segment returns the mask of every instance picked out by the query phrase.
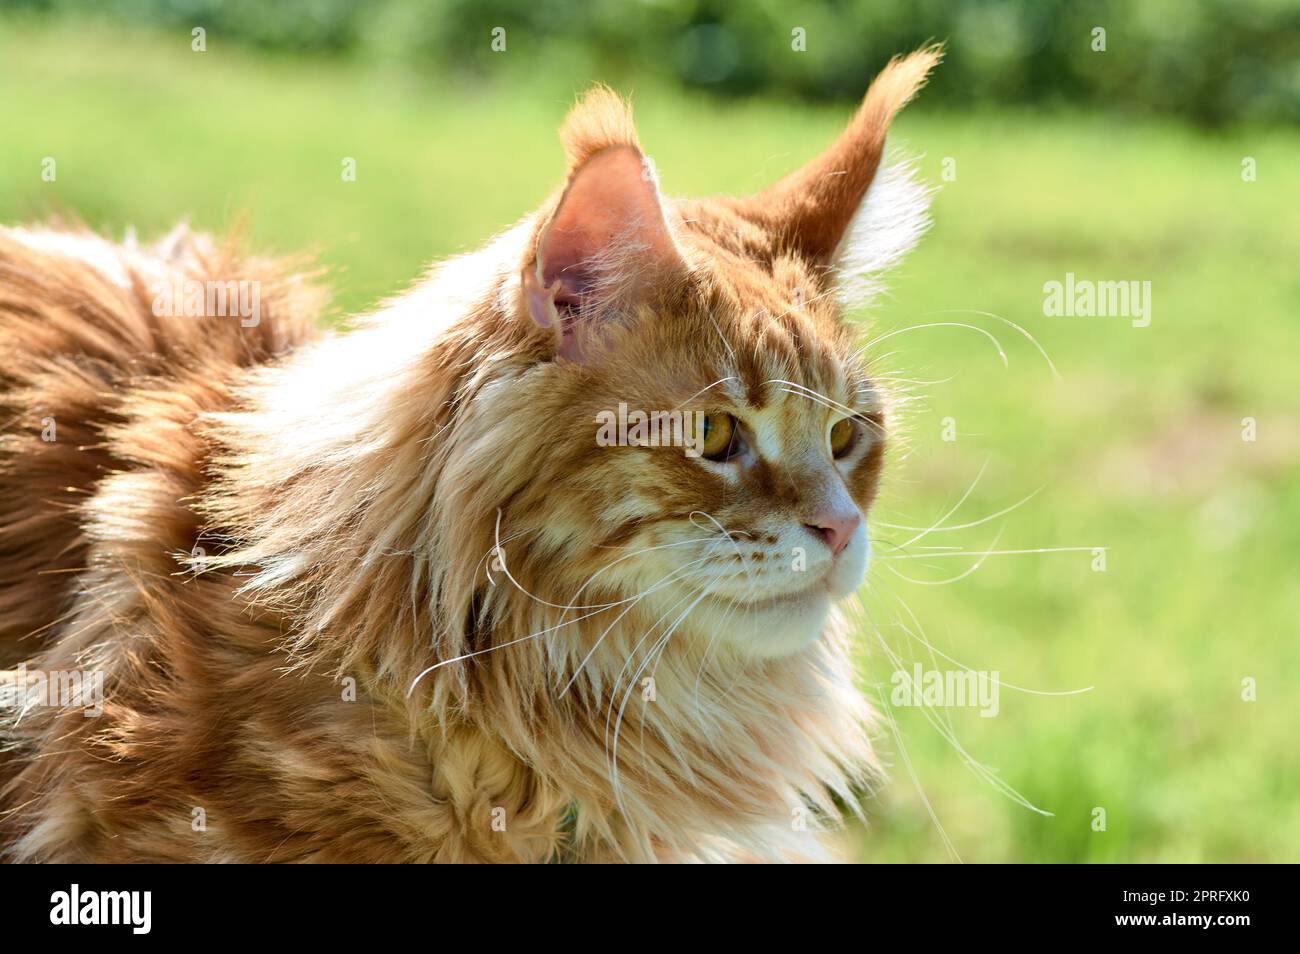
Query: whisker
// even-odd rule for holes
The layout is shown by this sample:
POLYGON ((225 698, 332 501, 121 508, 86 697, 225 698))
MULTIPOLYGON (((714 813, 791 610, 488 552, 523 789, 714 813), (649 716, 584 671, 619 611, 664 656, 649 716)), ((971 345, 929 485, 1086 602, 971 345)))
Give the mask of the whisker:
MULTIPOLYGON (((566 611, 574 609, 606 609, 626 604, 631 599, 623 599, 601 604, 579 605, 573 604, 571 599, 570 604, 559 604, 550 602, 541 598, 530 592, 511 575, 505 560, 505 552, 499 541, 496 547, 496 554, 500 561, 502 572, 518 591, 539 604, 548 607, 566 611)), ((497 514, 496 531, 498 541, 502 512, 498 509, 497 514)), ((489 575, 489 581, 495 584, 495 580, 489 575)))
POLYGON ((989 464, 989 458, 986 458, 979 471, 971 483, 955 504, 929 528, 920 532, 899 547, 900 550, 919 541, 947 521, 964 504, 981 480, 989 464))
POLYGON ((596 616, 607 609, 628 603, 620 619, 642 598, 660 588, 669 584, 675 576, 682 574, 692 566, 710 559, 706 556, 675 569, 643 592, 632 597, 612 603, 594 607, 592 612, 566 620, 562 617, 560 621, 539 631, 502 643, 440 661, 428 667, 416 676, 406 694, 408 699, 420 681, 431 672, 448 665, 537 638, 561 628, 596 616))
MULTIPOLYGON (((923 634, 917 634, 900 620, 898 626, 910 638, 919 642, 933 655, 941 657, 966 672, 979 672, 934 646, 923 634)), ((1091 691, 1096 687, 1090 686, 1077 689, 1057 691, 1037 690, 1022 687, 998 678, 990 680, 1002 687, 1032 695, 1057 697, 1076 695, 1091 691)), ((910 606, 897 594, 891 591, 891 595, 902 605, 912 619, 913 623, 920 629, 920 624, 910 606)))
MULTIPOLYGON (((856 410, 831 399, 811 389, 804 388, 800 385, 795 385, 799 390, 783 387, 782 392, 810 400, 833 411, 837 411, 847 416, 855 418, 871 429, 877 437, 883 436, 885 432, 882 425, 864 416, 864 412, 856 410)), ((774 379, 773 383, 791 384, 782 380, 774 379)))
POLYGON ((694 566, 712 559, 712 554, 706 554, 700 558, 679 567, 658 582, 650 589, 642 593, 633 601, 609 624, 583 659, 576 668, 569 681, 559 693, 559 697, 563 697, 576 681, 583 669, 597 651, 613 627, 627 615, 641 599, 670 582, 678 575, 684 575, 685 571, 694 566))
POLYGON ((703 511, 693 511, 690 515, 691 522, 695 526, 694 519, 697 514, 707 518, 732 545, 734 551, 741 562, 742 567, 752 582, 752 572, 748 562, 744 558, 734 541, 733 534, 751 536, 746 531, 729 531, 710 514, 703 511))
POLYGON ((996 313, 972 309, 947 309, 925 313, 929 315, 967 313, 990 317, 1003 322, 1024 336, 1032 343, 1042 356, 1048 365, 1054 377, 1060 381, 1062 377, 1046 350, 1030 332, 1020 325, 996 313))
POLYGON ((739 380, 734 376, 727 376, 716 381, 708 385, 696 392, 678 405, 672 410, 677 411, 704 393, 721 384, 731 381, 739 380))
MULTIPOLYGON (((887 568, 893 573, 903 579, 922 585, 949 585, 970 576, 979 569, 993 552, 1003 532, 1003 527, 999 529, 988 549, 980 556, 978 560, 964 571, 952 577, 937 581, 929 581, 915 580, 902 574, 892 567, 887 568)), ((881 559, 898 559, 909 558, 916 555, 897 555, 886 557, 881 559)), ((941 554, 927 554, 931 556, 940 556, 961 555, 963 554, 945 553, 941 554)))
POLYGON ((928 322, 894 330, 871 340, 862 346, 856 354, 860 355, 873 345, 906 332, 931 328, 946 327, 960 328, 976 332, 982 335, 992 342, 1005 368, 1009 368, 1009 362, 1006 354, 998 338, 987 330, 971 324, 958 322, 928 322))
POLYGON ((426 676, 436 670, 448 665, 534 639, 560 628, 579 622, 603 612, 603 607, 591 613, 560 622, 544 629, 506 642, 467 653, 445 660, 440 661, 428 667, 417 675, 406 693, 406 697, 410 698, 419 682, 426 676))
POLYGON ((889 529, 908 531, 922 531, 926 534, 937 532, 946 532, 973 528, 1015 511, 1035 497, 1047 486, 1043 485, 1016 503, 1000 511, 967 523, 943 526, 936 525, 928 528, 889 523, 881 521, 873 521, 875 525, 889 529))
MULTIPOLYGON (((581 609, 573 601, 602 573, 625 561, 650 552, 691 545, 707 541, 709 537, 691 538, 670 543, 641 548, 626 554, 594 572, 579 588, 571 599, 569 605, 564 608, 565 614, 571 609, 581 609)), ((620 603, 612 603, 610 607, 618 605, 620 603)))
MULTIPOLYGON (((992 769, 975 759, 963 746, 949 727, 941 724, 933 706, 924 702, 920 707, 921 713, 940 735, 958 754, 966 766, 978 777, 1016 803, 1038 814, 1053 818, 1053 813, 1037 807, 1030 802, 1013 787, 998 777, 992 769)), ((902 659, 884 640, 879 627, 873 625, 876 637, 886 655, 897 671, 905 669, 902 659)), ((895 735, 901 743, 901 731, 895 735)), ((932 817, 938 825, 937 817, 932 814, 932 817)))
MULTIPOLYGON (((620 741, 620 730, 627 705, 636 686, 636 680, 656 653, 653 646, 651 651, 631 679, 619 709, 613 732, 613 746, 611 754, 611 772, 612 786, 622 811, 626 809, 622 799, 621 788, 619 784, 618 749, 620 741)), ((690 613, 705 597, 706 593, 702 591, 698 597, 682 613, 657 644, 661 651, 673 634, 690 613)))
POLYGON ((883 556, 877 558, 882 560, 921 559, 945 557, 999 555, 1020 555, 1050 553, 1079 552, 1106 552, 1109 547, 1096 547, 1080 546, 1078 547, 1056 547, 1013 549, 1005 550, 941 552, 922 554, 907 554, 883 556))

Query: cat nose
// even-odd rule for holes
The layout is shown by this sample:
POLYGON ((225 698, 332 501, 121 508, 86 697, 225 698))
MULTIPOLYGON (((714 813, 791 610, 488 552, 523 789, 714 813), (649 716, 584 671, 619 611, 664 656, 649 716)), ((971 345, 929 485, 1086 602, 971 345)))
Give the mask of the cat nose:
POLYGON ((832 509, 828 508, 817 512, 805 523, 806 527, 825 542, 834 556, 838 556, 848 544, 854 532, 861 522, 861 516, 857 509, 832 509))

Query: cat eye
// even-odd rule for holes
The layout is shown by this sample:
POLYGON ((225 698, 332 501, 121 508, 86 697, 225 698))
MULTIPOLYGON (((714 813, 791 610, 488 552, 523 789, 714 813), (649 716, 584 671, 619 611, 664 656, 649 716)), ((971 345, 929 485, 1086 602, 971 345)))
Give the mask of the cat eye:
POLYGON ((837 459, 842 457, 854 446, 857 428, 852 418, 846 417, 836 422, 830 430, 829 443, 833 457, 837 459))
POLYGON ((709 413, 704 416, 704 428, 702 455, 707 459, 718 461, 728 459, 732 454, 736 441, 736 420, 731 415, 723 413, 709 413))

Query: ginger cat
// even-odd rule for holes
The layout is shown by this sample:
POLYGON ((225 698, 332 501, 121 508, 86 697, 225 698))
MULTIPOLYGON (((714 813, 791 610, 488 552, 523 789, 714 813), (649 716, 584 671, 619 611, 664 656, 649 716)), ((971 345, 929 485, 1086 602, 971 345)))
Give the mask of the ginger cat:
POLYGON ((182 229, 152 248, 54 229, 0 230, 0 654, 11 703, 0 709, 0 852, 7 861, 484 862, 834 859, 827 834, 874 774, 867 705, 858 692, 835 602, 856 592, 868 564, 867 514, 884 462, 889 407, 842 314, 923 232, 926 192, 904 167, 881 168, 887 127, 940 57, 931 47, 889 64, 844 132, 823 154, 756 196, 671 201, 661 195, 623 102, 602 88, 585 95, 563 125, 568 179, 545 204, 476 253, 437 264, 425 280, 342 334, 314 330, 322 294, 288 265, 249 257, 182 229), (256 291, 257 321, 185 316, 159 298, 187 285, 256 291), (680 441, 650 441, 633 426, 609 447, 596 422, 620 409, 678 416, 680 441), (103 695, 56 705, 70 673, 103 695))

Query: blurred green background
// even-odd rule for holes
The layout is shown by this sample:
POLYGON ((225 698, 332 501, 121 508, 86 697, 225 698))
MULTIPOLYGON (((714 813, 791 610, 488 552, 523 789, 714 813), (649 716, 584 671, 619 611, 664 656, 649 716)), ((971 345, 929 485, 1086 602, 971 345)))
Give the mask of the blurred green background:
POLYGON ((219 231, 246 217, 252 244, 272 253, 313 249, 332 271, 335 316, 366 308, 408 284, 432 258, 475 247, 540 201, 564 174, 555 130, 575 92, 600 79, 634 95, 641 135, 670 194, 752 191, 791 169, 829 142, 883 61, 930 38, 948 40, 950 55, 893 135, 936 187, 933 229, 862 320, 877 359, 913 398, 874 520, 877 551, 861 621, 862 684, 888 701, 895 666, 951 667, 936 651, 1034 693, 1003 689, 995 719, 968 709, 891 708, 879 741, 891 775, 849 837, 856 855, 870 861, 1300 861, 1300 574, 1300 417, 1296 365, 1300 350, 1300 4, 1287 2, 713 4, 692 2, 474 3, 50 2, 0 3, 0 220, 9 225, 62 213, 118 237, 130 225, 148 238, 181 219, 219 231), (1043 285, 1070 272, 1082 279, 1151 281, 1152 321, 1045 317, 1043 285), (341 181, 342 158, 356 158, 357 181, 341 181), (506 28, 506 51, 490 51, 493 27, 506 28), (41 179, 43 157, 57 158, 57 180, 41 179), (193 27, 206 28, 206 52, 191 50, 193 27), (1106 28, 1106 52, 1091 49, 1096 26, 1106 28), (806 51, 791 49, 793 28, 805 29, 806 51), (1246 678, 1256 682, 1257 701, 1242 700, 1246 678))

